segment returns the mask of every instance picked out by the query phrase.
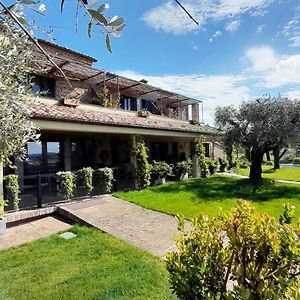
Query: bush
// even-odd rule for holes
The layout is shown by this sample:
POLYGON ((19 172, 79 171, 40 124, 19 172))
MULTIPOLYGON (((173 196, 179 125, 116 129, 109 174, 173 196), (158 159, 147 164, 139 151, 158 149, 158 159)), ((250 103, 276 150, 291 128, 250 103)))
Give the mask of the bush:
POLYGON ((87 167, 78 171, 76 175, 76 184, 78 189, 82 189, 84 193, 85 194, 90 195, 93 189, 93 169, 89 167, 87 167))
POLYGON ((7 201, 8 199, 8 203, 12 203, 13 205, 14 210, 19 210, 19 205, 20 197, 19 199, 20 191, 19 184, 17 175, 12 174, 4 177, 4 183, 5 197, 7 201))
POLYGON ((0 220, 4 215, 4 207, 7 206, 7 201, 5 200, 0 200, 0 220))
POLYGON ((246 168, 250 167, 250 162, 245 158, 242 158, 238 159, 237 163, 239 168, 244 169, 248 169, 246 168))
POLYGON ((300 164, 300 157, 295 157, 293 160, 293 164, 300 164))
POLYGON ((136 166, 134 166, 133 175, 134 175, 135 183, 135 187, 139 190, 145 189, 146 188, 150 185, 151 171, 151 166, 148 161, 148 149, 145 145, 145 143, 141 136, 135 135, 134 134, 131 138, 132 146, 132 154, 135 158, 136 162, 136 166))
POLYGON ((175 163, 173 167, 173 173, 177 180, 181 180, 183 176, 184 176, 187 172, 189 176, 191 176, 192 166, 192 161, 190 160, 186 161, 183 161, 175 163))
POLYGON ((105 167, 106 168, 101 168, 94 171, 94 185, 96 189, 98 185, 99 186, 103 189, 104 193, 111 193, 112 191, 113 183, 114 179, 113 175, 113 171, 111 168, 105 167))
MULTIPOLYGON (((167 254, 167 268, 170 274, 171 285, 173 290, 180 299, 250 299, 300 299, 290 295, 300 294, 294 287, 299 285, 300 227, 293 228, 290 224, 295 209, 286 204, 284 208, 284 213, 277 222, 274 218, 257 212, 248 202, 239 201, 236 207, 231 210, 229 214, 219 213, 218 217, 211 219, 201 216, 193 220, 194 230, 186 232, 175 241, 179 251, 167 254)), ((179 226, 183 229, 184 220, 180 218, 179 226)))
POLYGON ((172 169, 170 165, 163 161, 159 162, 155 161, 154 160, 151 166, 151 179, 154 180, 158 179, 159 178, 166 178, 173 175, 172 169))
POLYGON ((266 164, 266 166, 273 166, 274 165, 273 162, 269 161, 267 161, 266 164))
POLYGON ((56 174, 58 178, 58 187, 59 191, 63 196, 63 198, 67 200, 72 198, 74 194, 75 186, 75 177, 73 173, 69 171, 63 172, 59 172, 56 174))
POLYGON ((225 172, 227 167, 228 167, 228 163, 227 161, 222 159, 223 158, 219 158, 220 173, 221 172, 225 172))
POLYGON ((212 175, 216 173, 219 167, 219 162, 216 160, 207 160, 207 164, 209 169, 210 174, 212 175))

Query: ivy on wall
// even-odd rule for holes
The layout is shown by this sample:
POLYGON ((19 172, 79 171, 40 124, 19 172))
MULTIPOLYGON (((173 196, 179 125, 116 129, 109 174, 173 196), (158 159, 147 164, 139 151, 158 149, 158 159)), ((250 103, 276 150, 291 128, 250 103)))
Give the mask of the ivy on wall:
POLYGON ((59 172, 56 174, 58 178, 58 185, 59 191, 63 196, 64 199, 67 200, 72 198, 74 194, 75 186, 75 176, 72 172, 68 171, 64 172, 59 172))
POLYGON ((150 184, 151 170, 151 166, 149 162, 148 161, 149 156, 148 153, 149 152, 142 137, 138 135, 132 135, 131 137, 132 151, 132 156, 134 157, 135 161, 134 171, 135 185, 136 189, 141 190, 147 188, 150 184))
POLYGON ((112 192, 113 182, 114 180, 113 171, 111 168, 105 167, 106 168, 101 168, 94 171, 94 186, 96 187, 100 185, 105 193, 110 193, 112 192))
POLYGON ((8 202, 13 204, 14 211, 15 210, 19 210, 19 206, 20 198, 19 199, 20 194, 20 190, 19 186, 18 177, 17 175, 12 174, 4 177, 4 183, 5 197, 8 202))
POLYGON ((76 184, 77 188, 82 189, 85 194, 90 195, 93 189, 93 169, 90 167, 85 167, 87 168, 83 168, 77 172, 76 177, 76 184))
POLYGON ((198 136, 200 137, 196 137, 193 144, 193 153, 199 157, 199 165, 201 173, 201 177, 203 177, 204 178, 209 176, 209 171, 208 166, 206 162, 205 151, 205 145, 204 147, 205 138, 202 136, 198 136))

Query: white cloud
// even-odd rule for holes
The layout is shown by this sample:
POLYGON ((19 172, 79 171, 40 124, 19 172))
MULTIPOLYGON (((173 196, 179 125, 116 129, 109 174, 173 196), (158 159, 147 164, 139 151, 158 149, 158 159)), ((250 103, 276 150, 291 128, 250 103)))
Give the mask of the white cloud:
POLYGON ((290 48, 291 47, 300 47, 300 8, 296 9, 296 15, 292 18, 283 26, 282 30, 279 34, 283 35, 284 37, 288 38, 290 48))
POLYGON ((218 37, 222 36, 222 32, 220 31, 216 31, 211 37, 210 39, 209 37, 209 42, 214 42, 212 41, 218 37))
POLYGON ((299 99, 300 101, 300 90, 292 90, 286 93, 286 94, 289 98, 294 99, 299 99))
POLYGON ((241 23, 240 20, 236 20, 232 21, 228 23, 227 22, 226 29, 226 30, 230 32, 234 32, 237 31, 240 26, 241 23))
POLYGON ((169 1, 148 11, 143 15, 142 20, 151 27, 157 30, 161 30, 168 33, 181 34, 201 29, 207 22, 212 21, 230 20, 234 17, 237 17, 247 12, 254 14, 262 10, 270 4, 273 0, 192 0, 186 0, 182 3, 195 18, 199 22, 200 26, 197 26, 174 1, 167 0, 169 1))
POLYGON ((262 47, 254 47, 247 50, 245 56, 250 64, 250 68, 244 71, 249 71, 253 73, 252 75, 261 80, 264 86, 270 88, 286 86, 287 85, 300 84, 300 55, 283 56, 277 55, 273 49, 269 47, 264 46, 262 47))
POLYGON ((249 69, 253 72, 263 72, 268 71, 274 68, 277 62, 276 54, 272 48, 264 46, 260 47, 254 47, 247 50, 245 55, 251 65, 251 69, 249 69))
POLYGON ((300 32, 296 32, 298 33, 295 33, 295 35, 289 38, 290 43, 291 42, 289 46, 292 47, 300 47, 300 32))
POLYGON ((136 80, 140 80, 143 78, 149 81, 149 84, 184 95, 192 97, 204 101, 204 121, 213 124, 213 119, 214 111, 217 106, 234 105, 241 103, 243 100, 247 100, 250 98, 249 89, 245 84, 246 79, 244 76, 236 75, 210 75, 212 76, 195 74, 189 75, 171 75, 151 76, 139 73, 129 70, 123 71, 116 71, 116 73, 136 80))

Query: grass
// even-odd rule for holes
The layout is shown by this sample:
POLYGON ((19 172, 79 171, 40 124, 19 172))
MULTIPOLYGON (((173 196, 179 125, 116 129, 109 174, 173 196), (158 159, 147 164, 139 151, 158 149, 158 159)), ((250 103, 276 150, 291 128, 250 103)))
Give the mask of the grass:
POLYGON ((95 300, 120 299, 124 300, 135 299, 177 299, 171 293, 168 282, 168 275, 163 261, 122 241, 94 229, 76 226, 71 231, 79 235, 75 238, 70 240, 63 240, 57 235, 25 245, 0 252, 1 269, 0 276, 0 299, 10 300, 35 299, 73 299, 91 299, 95 300))
MULTIPOLYGON (((278 170, 274 170, 272 166, 263 166, 263 177, 265 178, 277 180, 297 181, 300 182, 300 167, 282 167, 278 170)), ((239 172, 242 175, 248 176, 249 174, 250 169, 248 168, 246 169, 240 169, 239 172)))
POLYGON ((203 179, 191 179, 186 181, 176 182, 149 188, 142 191, 119 192, 114 194, 115 196, 148 208, 174 215, 181 214, 188 218, 196 216, 203 213, 211 217, 216 216, 217 210, 221 207, 226 211, 230 210, 236 203, 236 199, 243 199, 251 201, 256 208, 260 211, 276 217, 280 215, 282 211, 282 206, 286 201, 292 205, 296 206, 296 218, 300 217, 300 185, 273 183, 269 181, 265 181, 260 187, 256 189, 245 179, 234 177, 214 176, 203 179))

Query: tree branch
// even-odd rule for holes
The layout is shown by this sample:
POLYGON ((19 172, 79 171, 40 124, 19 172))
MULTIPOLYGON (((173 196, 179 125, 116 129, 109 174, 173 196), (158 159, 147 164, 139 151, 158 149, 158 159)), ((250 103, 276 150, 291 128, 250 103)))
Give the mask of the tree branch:
POLYGON ((6 12, 21 29, 29 38, 37 47, 44 55, 49 61, 61 74, 64 78, 68 85, 72 88, 72 86, 69 80, 62 70, 52 59, 49 55, 42 47, 39 43, 30 33, 19 21, 13 13, 8 9, 4 3, 0 0, 0 4, 2 7, 6 12))
POLYGON ((199 26, 199 23, 189 12, 178 0, 175 0, 175 1, 183 10, 193 21, 194 22, 199 26))

